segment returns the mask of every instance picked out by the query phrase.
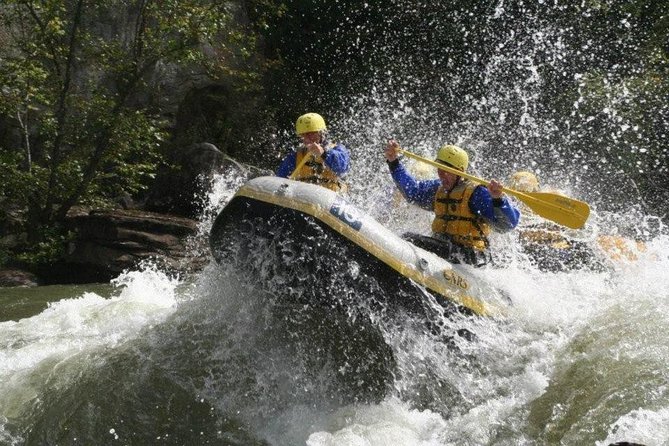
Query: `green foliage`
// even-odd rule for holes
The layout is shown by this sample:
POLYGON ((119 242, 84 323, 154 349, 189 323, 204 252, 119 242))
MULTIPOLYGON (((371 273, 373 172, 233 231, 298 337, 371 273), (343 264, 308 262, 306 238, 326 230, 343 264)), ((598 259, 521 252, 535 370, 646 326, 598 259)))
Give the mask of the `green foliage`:
MULTIPOLYGON (((227 4, 211 0, 147 0, 96 2, 80 0, 6 0, 0 7, 0 21, 6 40, 0 49, 0 119, 13 123, 15 130, 21 134, 21 144, 0 148, 0 167, 3 177, 0 193, 8 205, 30 209, 28 226, 37 228, 49 226, 63 219, 71 206, 80 203, 108 203, 125 194, 136 194, 147 189, 162 159, 161 145, 166 136, 161 118, 163 99, 161 72, 197 72, 197 64, 203 61, 203 48, 215 48, 221 52, 225 51, 224 39, 231 15, 227 4)), ((37 231, 33 233, 39 241, 49 234, 37 231)), ((49 250, 45 247, 37 257, 48 257, 49 250)))
POLYGON ((35 270, 43 266, 50 265, 61 260, 65 252, 68 243, 71 239, 72 235, 59 226, 51 226, 40 231, 40 241, 32 245, 26 250, 13 257, 30 270, 35 270))
POLYGON ((33 181, 39 181, 39 175, 26 172, 17 167, 21 165, 22 159, 21 153, 3 150, 0 150, 0 176, 2 180, 0 183, 0 198, 4 202, 11 200, 15 202, 27 202, 28 198, 33 187, 39 187, 31 184, 33 181))

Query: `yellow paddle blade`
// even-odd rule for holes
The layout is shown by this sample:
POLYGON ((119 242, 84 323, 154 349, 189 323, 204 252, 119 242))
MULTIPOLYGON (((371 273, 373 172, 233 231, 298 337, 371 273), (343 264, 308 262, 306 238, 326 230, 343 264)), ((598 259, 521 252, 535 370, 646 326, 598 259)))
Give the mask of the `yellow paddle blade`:
POLYGON ((542 217, 557 223, 573 229, 579 229, 583 227, 589 216, 590 209, 587 203, 555 193, 542 192, 524 193, 516 191, 511 189, 503 188, 504 191, 518 198, 530 208, 533 212, 542 217))
MULTIPOLYGON (((590 213, 590 209, 587 203, 580 201, 558 194, 545 192, 525 193, 503 187, 503 191, 516 197, 527 205, 533 212, 542 217, 557 223, 573 229, 578 229, 583 227, 590 213)), ((406 150, 400 149, 399 152, 409 157, 431 165, 437 168, 468 179, 483 185, 489 184, 489 181, 482 179, 458 170, 452 167, 422 157, 406 150)))

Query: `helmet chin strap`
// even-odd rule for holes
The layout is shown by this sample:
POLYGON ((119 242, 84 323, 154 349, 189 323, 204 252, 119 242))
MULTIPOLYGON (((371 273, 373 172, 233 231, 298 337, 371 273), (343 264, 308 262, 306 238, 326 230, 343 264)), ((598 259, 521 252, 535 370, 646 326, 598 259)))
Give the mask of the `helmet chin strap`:
MULTIPOLYGON (((455 188, 457 186, 463 181, 464 181, 463 177, 459 176, 457 176, 455 180, 452 184, 448 189, 449 192, 455 188)), ((443 187, 443 182, 442 185, 443 187)))

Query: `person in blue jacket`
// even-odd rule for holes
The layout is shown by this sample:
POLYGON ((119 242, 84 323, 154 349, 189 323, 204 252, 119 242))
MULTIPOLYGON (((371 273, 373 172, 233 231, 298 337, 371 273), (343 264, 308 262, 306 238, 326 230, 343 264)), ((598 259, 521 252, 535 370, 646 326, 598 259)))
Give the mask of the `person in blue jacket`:
MULTIPOLYGON (((488 237, 492 230, 499 232, 506 232, 516 228, 521 213, 503 193, 501 184, 494 179, 486 186, 479 185, 458 175, 442 170, 438 170, 438 179, 418 181, 409 174, 398 158, 400 146, 396 140, 389 140, 384 153, 393 179, 405 198, 410 202, 435 213, 432 225, 432 237, 412 233, 405 235, 406 239, 454 263, 465 263, 481 266, 489 262, 490 258, 488 237)), ((438 152, 436 161, 466 173, 468 165, 468 154, 462 149, 453 145, 443 145, 438 152)))
POLYGON ((316 113, 308 113, 299 117, 296 122, 296 133, 302 140, 301 146, 287 155, 282 162, 276 172, 277 176, 320 185, 337 192, 344 192, 346 188, 343 178, 349 169, 350 159, 349 150, 342 144, 333 143, 327 140, 327 130, 325 122, 322 116, 316 113))

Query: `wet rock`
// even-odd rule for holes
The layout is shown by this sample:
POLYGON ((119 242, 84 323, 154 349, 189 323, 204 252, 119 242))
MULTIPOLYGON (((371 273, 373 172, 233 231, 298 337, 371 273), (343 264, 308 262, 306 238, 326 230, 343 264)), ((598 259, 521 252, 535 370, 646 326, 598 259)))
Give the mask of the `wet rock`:
POLYGON ((33 274, 29 272, 17 269, 0 269, 0 287, 31 287, 40 285, 38 278, 33 274))
POLYGON ((105 210, 83 211, 79 209, 71 213, 67 221, 68 228, 74 233, 74 239, 69 243, 63 266, 39 273, 49 282, 70 283, 79 283, 107 281, 117 276, 125 270, 137 268, 142 261, 150 261, 171 273, 187 274, 201 269, 207 259, 193 254, 196 241, 197 221, 187 218, 136 210, 105 210))

